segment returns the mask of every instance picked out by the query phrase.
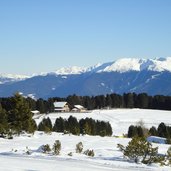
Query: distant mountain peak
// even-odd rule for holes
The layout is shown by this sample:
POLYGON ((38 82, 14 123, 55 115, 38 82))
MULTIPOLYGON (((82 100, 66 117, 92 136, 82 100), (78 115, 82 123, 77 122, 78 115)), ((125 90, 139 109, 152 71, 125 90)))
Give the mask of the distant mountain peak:
POLYGON ((53 73, 56 73, 54 74, 61 75, 70 75, 75 74, 73 75, 77 74, 81 74, 85 72, 86 72, 87 67, 86 69, 85 67, 71 66, 73 67, 64 68, 66 67, 61 68, 53 73))
POLYGON ((1 72, 0 77, 0 84, 8 83, 13 82, 24 80, 28 78, 29 78, 29 76, 21 75, 7 74, 2 74, 1 72))
POLYGON ((24 79, 29 78, 29 76, 23 75, 7 74, 0 74, 0 77, 8 78, 13 79, 24 79))
POLYGON ((112 63, 102 70, 98 71, 99 72, 119 72, 121 73, 131 71, 140 71, 144 70, 153 71, 161 72, 163 71, 167 71, 171 72, 171 57, 166 57, 168 58, 149 59, 145 59, 131 58, 125 58, 119 59, 115 61, 112 63))
POLYGON ((93 73, 112 72, 118 72, 122 73, 130 71, 140 71, 145 70, 161 72, 163 71, 167 71, 171 72, 171 57, 164 58, 162 57, 163 58, 147 59, 129 58, 125 58, 119 59, 113 62, 103 63, 104 64, 99 63, 93 66, 87 67, 82 67, 74 66, 66 68, 62 68, 54 72, 56 75, 70 75, 81 74, 89 72, 93 73))

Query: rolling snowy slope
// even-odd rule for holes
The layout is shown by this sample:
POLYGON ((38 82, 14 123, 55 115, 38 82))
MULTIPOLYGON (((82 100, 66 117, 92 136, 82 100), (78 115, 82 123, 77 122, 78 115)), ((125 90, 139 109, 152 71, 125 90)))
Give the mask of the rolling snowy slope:
MULTIPOLYGON (((17 136, 10 140, 6 139, 0 139, 0 170, 7 171, 51 171, 55 170, 66 171, 70 170, 71 171, 120 171, 169 171, 171 168, 169 167, 162 167, 157 164, 150 165, 138 164, 133 163, 126 160, 118 149, 117 146, 118 143, 125 145, 131 140, 128 138, 103 137, 95 136, 90 136, 86 135, 82 136, 78 136, 70 135, 59 133, 46 134, 42 132, 37 132, 33 135, 23 134, 21 136, 17 136), (39 147, 44 144, 48 144, 52 147, 55 140, 60 140, 62 145, 61 152, 59 156, 55 156, 51 154, 46 154, 40 152, 39 147), (89 157, 82 154, 77 154, 75 151, 76 144, 79 142, 83 142, 84 150, 89 149, 93 149, 95 153, 95 157, 89 157), (69 152, 73 152, 73 156, 68 156, 69 152), (28 156, 27 152, 29 148, 30 153, 28 156)), ((68 118, 71 114, 79 119, 87 117, 91 117, 95 119, 109 121, 111 124, 115 135, 122 135, 122 133, 126 133, 128 128, 130 124, 135 124, 142 119, 147 127, 158 125, 160 122, 164 122, 168 125, 169 123, 170 125, 171 115, 170 111, 149 110, 131 109, 116 109, 112 110, 96 110, 89 113, 53 113, 46 115, 39 115, 35 116, 35 119, 38 124, 44 117, 50 117, 54 123, 55 119, 58 117, 68 118)), ((159 147, 159 154, 165 154, 170 145, 162 144, 153 144, 153 147, 159 147)))
MULTIPOLYGON (((158 165, 153 165, 149 166, 142 164, 137 164, 129 162, 123 158, 122 153, 118 150, 117 145, 119 143, 126 145, 130 139, 124 138, 105 137, 93 136, 83 136, 63 135, 59 133, 53 133, 50 135, 39 132, 36 132, 33 136, 25 135, 19 136, 21 137, 16 137, 12 140, 8 140, 2 139, 0 146, 0 170, 7 171, 51 171, 55 170, 66 171, 106 171, 110 170, 117 171, 134 171, 136 170, 143 171, 147 170, 152 171, 168 171, 169 167, 161 167, 158 165), (52 147, 55 140, 60 140, 62 145, 61 152, 59 156, 55 156, 51 154, 43 154, 38 150, 40 146, 44 144, 48 144, 52 147), (75 149, 77 142, 82 142, 84 146, 84 150, 89 149, 93 149, 95 153, 95 157, 88 157, 83 154, 76 154, 75 149), (27 148, 29 149, 30 155, 26 155, 27 148), (73 153, 73 156, 68 156, 69 151, 73 153)), ((162 144, 154 144, 154 146, 159 146, 159 151, 161 154, 165 154, 169 146, 162 144)))

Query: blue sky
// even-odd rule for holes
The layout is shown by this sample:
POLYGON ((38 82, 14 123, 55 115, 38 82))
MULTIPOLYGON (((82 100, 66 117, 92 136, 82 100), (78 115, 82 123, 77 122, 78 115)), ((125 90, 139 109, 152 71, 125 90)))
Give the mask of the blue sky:
POLYGON ((149 58, 162 57, 171 56, 171 0, 14 0, 0 0, 0 73, 27 74, 44 71, 52 71, 62 67, 66 67, 75 65, 82 66, 86 66, 93 65, 100 62, 109 62, 124 57, 149 58))

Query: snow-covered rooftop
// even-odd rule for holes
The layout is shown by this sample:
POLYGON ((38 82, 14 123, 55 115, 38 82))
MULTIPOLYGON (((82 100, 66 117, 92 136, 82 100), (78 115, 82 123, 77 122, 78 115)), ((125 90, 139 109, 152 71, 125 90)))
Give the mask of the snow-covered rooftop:
POLYGON ((54 102, 54 107, 58 108, 62 108, 68 103, 66 102, 54 102))
POLYGON ((84 109, 84 107, 80 105, 74 105, 75 108, 80 109, 84 109))

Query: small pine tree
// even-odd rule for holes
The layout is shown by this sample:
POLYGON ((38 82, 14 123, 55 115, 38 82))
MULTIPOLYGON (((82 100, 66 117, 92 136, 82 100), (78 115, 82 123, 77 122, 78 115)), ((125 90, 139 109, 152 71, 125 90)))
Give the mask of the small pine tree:
POLYGON ((82 142, 78 142, 80 143, 76 144, 76 153, 81 153, 83 150, 83 146, 82 142))
POLYGON ((85 151, 84 154, 91 157, 94 157, 95 154, 94 151, 95 150, 89 149, 85 151))
POLYGON ((43 153, 47 153, 46 154, 50 152, 51 150, 51 149, 49 144, 45 144, 47 145, 43 145, 42 148, 43 153))
POLYGON ((167 127, 163 122, 159 124, 157 131, 158 131, 158 135, 159 137, 163 137, 167 138, 168 136, 167 127))
POLYGON ((56 140, 53 146, 53 152, 55 155, 59 155, 61 150, 61 142, 58 140, 56 140))
POLYGON ((68 156, 72 157, 70 156, 73 156, 73 154, 74 153, 70 152, 69 151, 68 156))
POLYGON ((166 160, 166 165, 171 166, 171 147, 169 147, 167 151, 166 160))
POLYGON ((131 137, 137 136, 137 128, 136 130, 135 126, 131 125, 128 129, 128 138, 133 138, 131 137))
POLYGON ((134 137, 128 144, 125 148, 122 144, 118 144, 118 148, 122 151, 124 156, 128 158, 130 160, 132 160, 137 163, 140 162, 144 163, 145 164, 149 164, 161 161, 162 159, 158 154, 158 147, 154 148, 152 148, 152 144, 146 141, 146 139, 138 137, 134 137))
POLYGON ((153 126, 152 126, 149 131, 149 134, 152 136, 157 136, 158 134, 157 129, 153 126))

